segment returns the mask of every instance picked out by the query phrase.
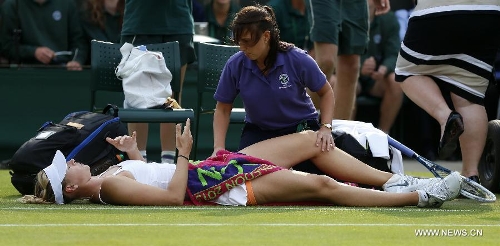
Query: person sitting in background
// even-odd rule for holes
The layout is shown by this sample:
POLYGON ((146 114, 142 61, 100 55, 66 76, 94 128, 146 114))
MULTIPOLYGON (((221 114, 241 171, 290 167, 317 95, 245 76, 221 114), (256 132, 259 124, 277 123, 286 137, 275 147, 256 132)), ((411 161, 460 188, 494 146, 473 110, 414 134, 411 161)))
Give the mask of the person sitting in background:
POLYGON ((280 30, 280 40, 291 43, 307 52, 314 57, 312 53, 313 49, 313 42, 309 38, 310 25, 308 17, 309 12, 306 9, 306 5, 305 0, 272 0, 267 3, 272 7, 275 14, 277 23, 280 30))
MULTIPOLYGON (((77 0, 77 5, 80 11, 80 16, 86 44, 89 45, 91 40, 97 40, 115 43, 120 43, 122 22, 123 22, 124 4, 125 0, 77 0)), ((88 48, 89 52, 90 52, 90 48, 88 48)), ((90 57, 90 53, 87 56, 90 57)))
POLYGON ((17 63, 38 64, 65 65, 68 70, 82 70, 82 65, 86 62, 87 54, 83 33, 80 22, 77 8, 74 1, 60 0, 7 0, 2 4, 1 14, 3 23, 0 34, 3 53, 13 62, 17 63))
POLYGON ((357 94, 359 96, 364 94, 382 99, 380 107, 380 118, 377 127, 388 134, 399 112, 402 105, 404 96, 399 84, 395 80, 395 75, 394 71, 400 45, 399 30, 399 25, 394 13, 390 12, 380 15, 375 15, 375 8, 373 0, 368 0, 369 5, 370 31, 370 40, 365 54, 361 56, 361 66, 357 94))
POLYGON ((179 154, 176 164, 167 164, 145 163, 135 141, 136 135, 105 139, 111 144, 121 151, 125 151, 130 159, 110 168, 98 176, 91 176, 89 167, 73 160, 68 161, 60 151, 56 152, 52 164, 38 173, 34 195, 24 196, 21 200, 26 203, 54 203, 61 204, 84 198, 94 203, 121 205, 152 205, 156 206, 183 205, 186 200, 196 205, 213 204, 241 206, 281 202, 318 202, 327 205, 358 206, 400 206, 439 207, 445 202, 453 199, 458 196, 461 186, 461 177, 455 172, 443 179, 418 179, 408 176, 383 172, 370 167, 337 148, 328 151, 319 145, 314 131, 305 131, 259 142, 236 153, 221 151, 215 158, 210 158, 195 165, 188 162, 193 140, 190 130, 190 120, 188 119, 182 132, 180 123, 176 125, 176 145, 179 154), (329 173, 345 180, 382 186, 388 192, 384 192, 341 184, 334 179, 324 175, 316 175, 290 170, 295 164, 310 158, 319 167, 329 173))
POLYGON ((398 20, 398 22, 400 27, 399 36, 400 34, 400 39, 403 40, 405 34, 408 26, 408 21, 411 13, 415 7, 416 3, 416 0, 390 0, 391 11, 394 13, 398 20))
POLYGON ((233 0, 211 0, 205 7, 205 13, 206 19, 208 23, 208 35, 219 40, 223 44, 231 44, 232 33, 229 27, 234 16, 241 8, 237 2, 233 0))

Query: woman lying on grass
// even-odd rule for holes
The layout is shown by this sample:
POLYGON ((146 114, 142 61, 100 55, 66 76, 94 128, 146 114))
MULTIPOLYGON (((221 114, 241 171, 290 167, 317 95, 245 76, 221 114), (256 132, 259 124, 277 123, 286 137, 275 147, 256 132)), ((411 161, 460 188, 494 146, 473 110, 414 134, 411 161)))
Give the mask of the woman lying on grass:
POLYGON ((190 121, 187 120, 182 133, 180 123, 176 127, 176 145, 179 153, 176 165, 170 164, 145 163, 137 148, 135 132, 130 136, 122 136, 106 140, 118 149, 127 153, 130 159, 110 168, 98 176, 91 176, 89 166, 71 160, 67 162, 61 152, 57 152, 51 165, 38 173, 34 196, 25 196, 21 199, 26 203, 68 203, 76 199, 88 199, 94 203, 122 205, 182 205, 186 200, 195 204, 254 205, 270 203, 317 202, 346 206, 402 206, 415 205, 419 207, 440 207, 444 201, 452 200, 458 196, 462 181, 456 172, 443 179, 419 179, 408 176, 379 171, 361 162, 337 148, 319 146, 315 131, 306 131, 271 139, 252 145, 236 153, 221 150, 216 157, 209 158, 195 165, 189 163, 188 158, 193 142, 190 130, 190 121), (346 181, 384 187, 385 192, 345 185, 327 176, 311 174, 290 170, 295 164, 310 158, 319 169, 333 177, 346 181))

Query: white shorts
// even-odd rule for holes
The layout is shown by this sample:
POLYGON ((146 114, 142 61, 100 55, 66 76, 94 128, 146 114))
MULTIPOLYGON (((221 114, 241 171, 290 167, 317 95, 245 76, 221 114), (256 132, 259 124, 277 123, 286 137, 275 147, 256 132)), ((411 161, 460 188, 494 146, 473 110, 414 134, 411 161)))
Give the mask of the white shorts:
POLYGON ((242 206, 247 206, 247 200, 248 202, 246 185, 242 184, 237 186, 226 192, 216 199, 215 198, 214 202, 220 205, 242 206))

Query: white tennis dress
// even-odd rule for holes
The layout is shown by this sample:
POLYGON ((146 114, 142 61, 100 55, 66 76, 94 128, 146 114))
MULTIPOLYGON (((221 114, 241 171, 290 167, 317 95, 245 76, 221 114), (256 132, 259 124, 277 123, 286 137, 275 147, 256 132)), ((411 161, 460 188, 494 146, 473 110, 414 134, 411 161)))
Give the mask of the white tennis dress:
MULTIPOLYGON (((117 164, 120 168, 111 175, 116 175, 124 171, 130 172, 134 177, 137 182, 144 184, 149 185, 163 189, 166 189, 171 181, 176 168, 176 164, 170 164, 166 163, 160 164, 152 162, 153 163, 145 163, 144 161, 136 160, 127 160, 117 164)), ((232 205, 236 206, 241 205, 246 206, 247 202, 247 193, 245 185, 239 185, 217 198, 214 202, 221 205, 232 205)), ((99 199, 102 204, 106 204, 101 198, 99 193, 99 199)))

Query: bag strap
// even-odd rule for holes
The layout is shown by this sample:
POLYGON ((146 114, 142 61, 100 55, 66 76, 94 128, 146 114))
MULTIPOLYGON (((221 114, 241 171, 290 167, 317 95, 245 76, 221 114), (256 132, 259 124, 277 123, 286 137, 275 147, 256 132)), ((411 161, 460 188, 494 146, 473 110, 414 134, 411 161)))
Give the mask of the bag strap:
POLYGON ((118 113, 119 109, 116 105, 111 104, 107 104, 107 105, 102 111, 103 114, 108 114, 108 110, 109 112, 111 108, 112 110, 112 114, 114 117, 118 117, 118 113))

